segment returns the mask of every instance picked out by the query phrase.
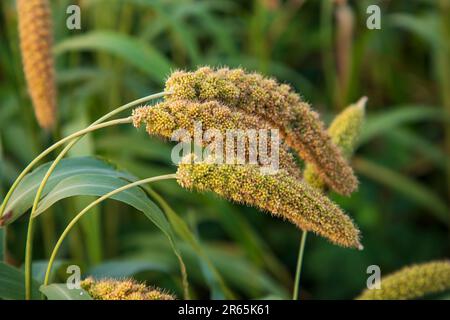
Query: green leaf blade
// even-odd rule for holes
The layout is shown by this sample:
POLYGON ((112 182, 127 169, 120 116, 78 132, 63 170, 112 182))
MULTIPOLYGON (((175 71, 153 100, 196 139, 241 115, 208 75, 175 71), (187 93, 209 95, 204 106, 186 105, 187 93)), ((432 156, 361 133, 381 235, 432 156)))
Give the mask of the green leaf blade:
POLYGON ((80 288, 79 290, 75 288, 71 289, 68 288, 67 284, 49 284, 51 285, 44 286, 44 285, 40 287, 40 291, 50 300, 93 300, 91 296, 84 290, 80 288))

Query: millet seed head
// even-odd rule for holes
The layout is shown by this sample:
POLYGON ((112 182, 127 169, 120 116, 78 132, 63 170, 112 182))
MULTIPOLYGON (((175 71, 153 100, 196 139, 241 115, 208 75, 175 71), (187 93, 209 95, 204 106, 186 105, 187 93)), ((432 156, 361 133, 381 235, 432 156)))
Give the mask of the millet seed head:
POLYGON ((96 280, 90 277, 81 282, 81 287, 88 292, 91 297, 95 300, 174 300, 175 297, 158 288, 148 287, 143 284, 139 283, 132 279, 124 279, 120 280, 112 279, 108 279, 96 280))
POLYGON ((25 76, 29 93, 32 101, 37 119, 40 126, 45 129, 51 129, 54 125, 56 121, 56 92, 54 62, 52 52, 53 38, 52 31, 51 10, 49 0, 18 0, 17 5, 19 21, 20 45, 25 76))
MULTIPOLYGON (((350 159, 357 145, 362 129, 365 117, 365 105, 367 101, 367 97, 363 97, 357 102, 349 106, 336 116, 328 129, 328 132, 334 144, 339 148, 346 159, 350 159)), ((304 180, 318 189, 322 189, 326 186, 315 167, 315 165, 311 163, 307 163, 304 172, 304 180)))
POLYGON ((358 182, 352 170, 338 149, 332 142, 317 114, 293 90, 290 86, 278 83, 272 79, 264 77, 256 73, 248 73, 241 69, 231 69, 224 68, 215 70, 208 67, 203 67, 194 72, 177 71, 170 76, 166 82, 166 90, 172 93, 165 98, 169 100, 186 99, 201 102, 215 100, 219 101, 226 105, 258 116, 279 129, 287 144, 298 153, 301 158, 315 165, 322 179, 336 191, 343 194, 349 194, 357 188, 358 182))
MULTIPOLYGON (((138 108, 133 111, 133 123, 136 128, 145 123, 147 132, 152 135, 157 135, 170 138, 175 131, 179 129, 183 129, 189 131, 189 138, 192 139, 196 130, 195 123, 201 123, 203 130, 209 130, 214 129, 218 131, 222 134, 224 142, 223 141, 222 151, 225 155, 226 142, 226 134, 227 130, 241 130, 245 133, 249 130, 254 130, 254 139, 257 141, 262 138, 262 134, 267 134, 268 148, 268 155, 271 151, 270 136, 271 125, 259 118, 239 110, 234 110, 216 101, 201 102, 197 102, 186 100, 170 100, 158 104, 154 106, 146 106, 138 108)), ((289 151, 287 146, 281 140, 278 151, 279 157, 279 164, 280 168, 287 170, 291 175, 299 179, 301 178, 301 171, 292 155, 289 151)), ((249 138, 245 139, 245 151, 246 159, 248 160, 250 148, 249 138)), ((257 162, 262 165, 264 164, 260 157, 259 151, 254 151, 258 157, 257 162)), ((203 139, 204 144, 215 143, 203 139)))
POLYGON ((235 202, 253 206, 263 211, 267 211, 273 215, 287 220, 294 224, 302 230, 311 231, 328 239, 335 244, 345 247, 362 249, 359 239, 361 234, 349 216, 343 213, 339 207, 319 192, 310 187, 305 183, 293 178, 285 171, 281 169, 276 175, 267 175, 261 174, 257 166, 253 165, 223 164, 216 164, 213 160, 207 159, 202 162, 195 160, 194 155, 189 155, 180 163, 177 172, 177 180, 180 185, 185 188, 202 192, 211 191, 227 199, 235 202))
POLYGON ((362 300, 400 300, 421 298, 427 295, 446 291, 450 289, 450 260, 436 261, 408 266, 381 279, 381 289, 365 289, 357 299, 362 300))

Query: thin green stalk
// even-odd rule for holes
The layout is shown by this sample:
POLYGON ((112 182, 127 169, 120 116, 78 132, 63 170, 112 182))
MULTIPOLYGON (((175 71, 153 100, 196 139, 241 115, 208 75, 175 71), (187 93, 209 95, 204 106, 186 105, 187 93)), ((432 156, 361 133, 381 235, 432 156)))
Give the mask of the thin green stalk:
POLYGON ((293 295, 293 300, 298 300, 299 294, 300 281, 302 265, 304 252, 305 244, 306 243, 307 231, 303 231, 299 248, 299 252, 298 256, 297 265, 296 271, 294 288, 293 295))
POLYGON ((3 214, 6 206, 13 192, 24 177, 31 169, 35 165, 44 157, 57 148, 67 142, 73 139, 81 136, 89 132, 102 128, 121 123, 131 123, 132 121, 131 117, 111 121, 96 125, 96 126, 89 127, 74 133, 62 139, 46 149, 27 166, 25 170, 21 173, 12 186, 5 197, 5 198, 0 209, 0 218, 3 214))
POLYGON ((134 187, 157 181, 172 179, 176 179, 176 174, 168 174, 155 177, 148 178, 131 183, 114 190, 106 194, 92 202, 77 214, 67 226, 61 235, 56 244, 50 257, 45 276, 44 281, 44 285, 48 285, 49 279, 54 261, 61 245, 67 235, 79 220, 92 208, 116 194, 134 187))
MULTIPOLYGON (((37 191, 33 204, 29 220, 27 234, 25 253, 25 297, 27 300, 31 299, 32 267, 32 244, 34 229, 34 214, 36 210, 44 188, 53 170, 57 163, 56 161, 54 161, 44 177, 37 191)), ((79 131, 63 139, 56 143, 51 147, 47 149, 55 148, 60 145, 75 138, 85 134, 102 128, 111 126, 119 124, 132 123, 132 117, 127 117, 102 123, 79 131)), ((62 158, 60 153, 57 158, 58 161, 62 158)))
POLYGON ((84 131, 91 127, 99 124, 113 116, 125 110, 150 100, 159 98, 171 93, 167 92, 162 92, 155 94, 151 95, 135 100, 116 109, 107 114, 96 121, 89 127, 83 130, 77 132, 72 135, 65 138, 59 141, 45 150, 28 165, 21 173, 15 181, 9 190, 0 208, 0 217, 2 217, 7 204, 12 194, 26 174, 31 171, 34 166, 47 155, 58 147, 71 139, 75 139, 74 141, 70 142, 62 152, 65 154, 83 135, 90 131, 84 131))
MULTIPOLYGON (((28 300, 31 296, 31 285, 32 263, 32 256, 33 226, 34 214, 44 189, 48 180, 59 162, 65 155, 83 136, 79 135, 71 138, 74 139, 61 151, 48 170, 37 191, 34 201, 29 221, 27 236, 25 259, 25 276, 26 298, 28 300)), ((103 121, 125 110, 144 102, 161 97, 168 94, 166 91, 141 98, 119 107, 100 118, 87 128, 78 132, 86 131, 83 134, 90 132, 96 128, 111 122, 111 125, 122 123, 131 123, 131 117, 106 122, 102 124, 103 121)), ((51 148, 62 141, 68 139, 66 138, 61 140, 51 147, 51 148)), ((3 211, 0 207, 0 216, 3 211)), ((5 199, 4 204, 9 199, 5 199)), ((15 188, 14 184, 11 189, 15 188)))

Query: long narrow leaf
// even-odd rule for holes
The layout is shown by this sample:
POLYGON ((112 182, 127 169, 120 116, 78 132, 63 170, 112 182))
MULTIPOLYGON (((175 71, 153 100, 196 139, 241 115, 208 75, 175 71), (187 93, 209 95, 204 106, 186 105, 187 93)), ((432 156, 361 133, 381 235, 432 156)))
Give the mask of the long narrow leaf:
POLYGON ((445 223, 449 223, 449 210, 445 204, 441 199, 431 192, 425 187, 411 179, 403 175, 389 169, 367 160, 360 158, 354 158, 354 165, 357 171, 366 176, 389 187, 398 192, 406 195, 409 200, 418 204, 430 210, 430 211, 436 218, 445 223))
POLYGON ((40 287, 40 291, 50 300, 94 300, 90 296, 85 290, 73 288, 74 289, 69 289, 66 284, 51 284, 49 285, 40 287))
POLYGON ((392 110, 383 112, 383 113, 369 116, 363 128, 363 131, 359 140, 361 145, 367 142, 373 138, 394 128, 413 122, 429 120, 435 120, 442 121, 447 117, 441 109, 428 106, 406 106, 402 107, 392 107, 392 110))
MULTIPOLYGON (((2 262, 0 262, 0 299, 15 300, 20 300, 25 298, 25 290, 24 281, 25 277, 23 271, 19 269, 13 267, 2 262)), ((40 295, 38 290, 39 286, 38 282, 33 279, 32 290, 32 299, 40 299, 40 295)))
POLYGON ((55 48, 55 54, 60 54, 71 51, 103 51, 121 58, 133 66, 145 73, 157 82, 162 84, 165 78, 173 68, 172 64, 162 54, 157 51, 149 44, 136 39, 129 36, 108 31, 95 31, 84 34, 70 37, 57 44, 55 48))
MULTIPOLYGON (((101 160, 90 157, 73 158, 63 159, 56 167, 53 173, 50 177, 42 194, 43 197, 51 191, 59 182, 68 177, 83 174, 103 174, 107 176, 118 177, 127 177, 124 173, 116 170, 113 166, 101 160)), ((24 178, 12 195, 5 210, 5 214, 9 218, 5 221, 3 221, 6 225, 11 223, 17 219, 27 211, 32 206, 35 195, 39 186, 51 163, 46 163, 33 171, 24 178)))

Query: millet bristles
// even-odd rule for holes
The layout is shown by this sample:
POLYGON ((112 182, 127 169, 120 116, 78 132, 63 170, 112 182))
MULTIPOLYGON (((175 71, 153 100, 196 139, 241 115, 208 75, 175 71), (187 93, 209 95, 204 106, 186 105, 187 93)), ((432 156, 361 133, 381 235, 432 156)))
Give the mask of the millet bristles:
POLYGON ((363 300, 400 300, 420 298, 428 294, 439 293, 450 289, 450 260, 437 261, 414 265, 404 268, 381 279, 381 289, 367 289, 356 299, 363 300))
MULTIPOLYGON (((203 130, 209 130, 214 129, 219 131, 225 139, 227 130, 255 130, 255 139, 259 141, 261 135, 259 130, 263 130, 264 133, 270 132, 271 126, 263 120, 257 117, 237 110, 233 110, 216 101, 210 101, 202 103, 185 100, 171 100, 152 106, 147 106, 135 109, 133 112, 133 122, 136 128, 145 123, 148 134, 159 135, 168 138, 178 129, 184 129, 188 131, 192 140, 195 130, 195 123, 201 123, 203 130)), ((279 167, 286 170, 293 176, 299 179, 301 178, 301 171, 287 147, 280 139, 279 151, 279 167)), ((249 141, 245 140, 245 155, 248 160, 249 153, 249 141)), ((257 160, 259 164, 264 165, 260 160, 260 154, 257 154, 257 160)), ((268 153, 271 153, 270 142, 268 148, 268 153)), ((225 155, 225 142, 222 151, 225 155)), ((203 141, 206 145, 211 142, 203 141)))
MULTIPOLYGON (((367 97, 363 97, 357 102, 349 106, 336 116, 329 128, 328 132, 333 142, 341 151, 341 152, 346 159, 350 159, 357 145, 362 129, 365 117, 365 105, 367 101, 367 97)), ((325 184, 319 175, 313 164, 307 163, 304 172, 304 179, 309 184, 319 189, 324 189, 325 184)))
POLYGON ((359 239, 359 231, 350 218, 342 212, 340 208, 324 196, 306 184, 289 176, 285 171, 281 170, 276 175, 265 175, 260 173, 258 166, 252 165, 224 164, 216 164, 213 159, 207 159, 201 163, 195 160, 193 154, 184 158, 177 171, 177 181, 182 187, 199 191, 212 191, 229 200, 255 207, 287 220, 304 230, 314 232, 343 247, 350 247, 362 249, 359 239))
POLYGON ((240 69, 222 69, 214 70, 207 67, 203 67, 194 72, 174 72, 166 82, 166 90, 173 93, 167 100, 184 99, 199 101, 217 100, 230 107, 233 107, 258 116, 279 129, 287 144, 297 152, 299 156, 308 162, 314 163, 320 174, 321 178, 337 192, 348 195, 357 188, 358 182, 351 168, 341 154, 337 147, 333 144, 317 114, 286 84, 279 84, 275 80, 266 78, 256 73, 247 73, 240 69))
POLYGON ((90 277, 81 282, 81 287, 88 292, 91 297, 95 300, 174 300, 175 297, 158 288, 148 287, 146 285, 139 283, 132 279, 124 279, 120 280, 110 279, 95 280, 90 277))
POLYGON ((54 125, 56 121, 56 93, 54 65, 52 50, 53 40, 51 14, 50 4, 48 0, 18 0, 17 4, 19 20, 20 44, 25 75, 29 91, 39 125, 45 129, 51 129, 54 125))

